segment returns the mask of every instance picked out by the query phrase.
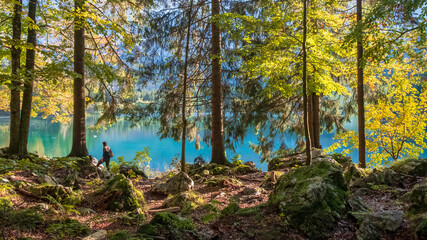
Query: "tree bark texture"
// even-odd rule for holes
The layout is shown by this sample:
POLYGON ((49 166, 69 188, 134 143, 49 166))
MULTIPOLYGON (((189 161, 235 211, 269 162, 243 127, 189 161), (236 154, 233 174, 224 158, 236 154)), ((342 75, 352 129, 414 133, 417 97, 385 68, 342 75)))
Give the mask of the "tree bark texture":
POLYGON ((84 60, 85 47, 84 32, 85 32, 84 25, 84 18, 79 15, 79 12, 83 11, 84 0, 75 0, 75 11, 76 15, 74 21, 74 72, 80 76, 74 78, 74 96, 73 131, 73 135, 72 148, 69 156, 84 157, 88 155, 88 152, 86 144, 85 127, 85 97, 84 60))
MULTIPOLYGON (((20 148, 20 153, 27 154, 28 152, 27 148, 29 132, 30 121, 32 105, 33 83, 34 83, 35 51, 37 35, 36 34, 36 29, 30 26, 28 30, 27 40, 27 44, 30 44, 34 47, 31 49, 27 49, 26 54, 26 72, 25 74, 26 78, 24 84, 24 89, 22 107, 21 111, 20 130, 20 142, 19 146, 20 148)), ((28 10, 28 17, 32 20, 34 25, 36 25, 36 18, 37 0, 30 0, 28 10)))
POLYGON ((186 171, 185 166, 186 161, 185 158, 185 152, 186 130, 187 126, 186 109, 186 102, 187 104, 186 98, 187 94, 188 62, 189 47, 191 28, 192 18, 192 14, 193 0, 191 0, 189 9, 188 14, 188 23, 186 40, 185 51, 184 69, 183 86, 182 112, 182 120, 183 124, 182 137, 182 143, 181 164, 181 171, 185 172, 186 171))
MULTIPOLYGON (((365 130, 364 97, 364 89, 363 68, 362 64, 363 52, 363 47, 362 36, 363 32, 361 32, 357 40, 357 92, 358 114, 358 123, 359 145, 359 167, 366 168, 366 149, 365 130)), ((360 24, 362 23, 362 0, 357 0, 357 23, 360 24)))
POLYGON ((9 154, 15 154, 19 153, 19 141, 20 133, 19 135, 20 113, 20 91, 21 83, 19 74, 21 49, 20 50, 19 46, 21 39, 22 0, 18 0, 20 1, 15 1, 13 12, 12 25, 12 40, 11 53, 12 71, 11 73, 12 77, 10 103, 10 133, 9 154))
POLYGON ((311 119, 312 125, 312 130, 311 132, 313 133, 311 138, 313 147, 318 148, 316 149, 321 149, 322 147, 320 143, 320 96, 312 92, 311 97, 311 115, 312 121, 311 119))
POLYGON ((310 128, 308 116, 308 106, 307 83, 307 54, 306 50, 307 30, 307 0, 304 0, 303 15, 303 42, 302 46, 303 56, 303 94, 304 116, 304 128, 305 132, 306 148, 306 153, 307 157, 306 161, 306 165, 311 165, 312 163, 311 151, 310 128))
MULTIPOLYGON (((212 158, 210 162, 220 164, 226 164, 227 160, 226 160, 224 140, 223 118, 222 103, 222 83, 221 78, 220 53, 220 31, 218 25, 212 22, 212 77, 211 75, 212 84, 211 88, 212 92, 211 100, 212 122, 212 138, 211 142, 212 146, 212 158)), ((217 16, 220 12, 220 7, 219 0, 212 0, 211 4, 212 8, 212 16, 217 16)))

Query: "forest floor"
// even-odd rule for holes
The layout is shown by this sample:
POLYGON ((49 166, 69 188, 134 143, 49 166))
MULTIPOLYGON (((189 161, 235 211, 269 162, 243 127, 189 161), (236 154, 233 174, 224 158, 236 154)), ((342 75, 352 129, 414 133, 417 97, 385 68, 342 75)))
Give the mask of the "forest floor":
MULTIPOLYGON (((302 234, 284 224, 283 217, 267 205, 272 188, 262 188, 262 182, 269 178, 269 172, 256 171, 252 173, 227 175, 225 179, 235 179, 231 181, 226 181, 216 186, 208 186, 205 180, 195 180, 194 189, 205 204, 212 204, 219 212, 234 202, 242 209, 250 209, 247 213, 239 214, 217 214, 210 219, 206 218, 212 212, 203 207, 199 207, 184 215, 194 223, 200 236, 204 239, 234 239, 308 239, 302 234), (257 190, 250 193, 245 193, 246 189, 257 190), (262 205, 262 208, 255 208, 262 205)), ((29 239, 54 239, 46 230, 49 222, 53 222, 63 219, 70 218, 88 226, 92 233, 105 229, 110 236, 119 230, 125 230, 134 236, 139 226, 128 219, 126 212, 117 212, 106 210, 102 202, 102 197, 94 193, 104 185, 107 179, 93 178, 79 179, 83 194, 83 200, 70 211, 64 210, 64 206, 35 197, 17 192, 4 190, 0 191, 0 197, 8 197, 12 202, 15 209, 39 209, 44 218, 44 223, 35 229, 22 231, 18 229, 5 227, 3 231, 3 239, 18 239, 25 236, 29 239)), ((415 177, 408 179, 397 187, 383 186, 370 188, 368 194, 361 196, 367 206, 374 212, 393 210, 400 210, 407 211, 409 203, 400 201, 396 192, 407 192, 416 184, 424 179, 415 177)), ((165 181, 166 175, 154 179, 142 178, 132 178, 133 185, 143 192, 146 204, 146 218, 144 222, 149 222, 157 212, 162 209, 163 202, 168 199, 168 196, 150 192, 154 185, 165 181)), ((356 234, 358 227, 356 219, 349 217, 338 220, 336 224, 332 236, 328 239, 357 239, 356 234)), ((27 185, 39 185, 39 177, 30 170, 14 171, 0 176, 8 181, 18 181, 27 185)), ((380 239, 414 239, 409 230, 408 220, 404 219, 402 226, 396 231, 391 233, 383 232, 380 239)), ((56 239, 82 239, 79 237, 73 237, 63 236, 56 239)), ((287 170, 280 170, 278 174, 286 174, 287 170)), ((61 174, 61 169, 55 174, 61 174)), ((107 236, 101 239, 109 239, 107 236)))

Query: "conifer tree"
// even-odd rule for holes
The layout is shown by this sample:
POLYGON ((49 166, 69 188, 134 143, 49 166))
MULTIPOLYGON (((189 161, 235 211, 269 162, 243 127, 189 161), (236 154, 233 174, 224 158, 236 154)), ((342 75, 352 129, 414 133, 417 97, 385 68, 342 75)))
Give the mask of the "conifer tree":
MULTIPOLYGON (((211 88, 212 93, 211 97, 212 125, 212 137, 211 141, 212 149, 212 154, 211 163, 224 164, 227 162, 225 153, 224 136, 222 97, 223 92, 222 87, 220 55, 221 57, 221 49, 220 30, 217 24, 214 21, 212 24, 212 52, 211 56, 212 60, 212 75, 211 79, 212 83, 211 88)), ((219 0, 212 0, 212 17, 217 16, 220 12, 220 7, 219 0)))
POLYGON ((84 34, 85 30, 84 15, 84 0, 75 0, 75 8, 74 29, 74 71, 76 75, 74 78, 74 83, 73 100, 74 104, 73 119, 73 134, 72 147, 69 156, 82 157, 86 157, 88 154, 86 143, 85 114, 85 73, 84 68, 85 64, 85 60, 84 56, 85 52, 85 43, 84 34))

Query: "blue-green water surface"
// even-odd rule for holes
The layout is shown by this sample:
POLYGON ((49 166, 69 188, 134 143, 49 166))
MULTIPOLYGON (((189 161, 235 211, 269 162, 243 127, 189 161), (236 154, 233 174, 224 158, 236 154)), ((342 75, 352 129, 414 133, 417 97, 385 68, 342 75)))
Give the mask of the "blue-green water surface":
MULTIPOLYGON (((150 148, 149 152, 152 159, 150 165, 151 169, 162 171, 169 168, 172 158, 181 152, 181 143, 169 138, 160 140, 156 133, 157 129, 156 126, 139 126, 131 128, 129 122, 124 121, 120 121, 109 128, 96 131, 89 128, 86 133, 87 139, 87 145, 89 153, 98 159, 102 157, 102 142, 106 141, 114 152, 114 161, 119 156, 124 156, 125 160, 132 160, 137 151, 141 151, 146 147, 150 148)), ((72 124, 51 123, 50 119, 33 118, 31 122, 29 140, 29 151, 36 152, 40 155, 51 157, 65 156, 70 152, 72 141, 72 124)), ((239 153, 243 161, 254 161, 257 166, 263 170, 267 170, 267 164, 260 162, 260 156, 253 152, 249 146, 250 142, 257 143, 257 136, 251 130, 243 143, 236 146, 236 153, 228 151, 226 155, 230 158, 239 153)), ((202 149, 197 150, 193 142, 187 142, 186 147, 186 161, 191 162, 198 156, 202 156, 206 161, 210 161, 211 153, 211 148, 205 144, 201 142, 202 149)), ((0 117, 0 147, 8 146, 9 140, 9 117, 0 117)), ((328 147, 336 140, 333 140, 334 133, 323 133, 321 136, 321 142, 323 149, 328 147)), ((288 134, 283 136, 284 142, 288 147, 295 147, 296 136, 288 134)), ((352 130, 357 130, 357 121, 350 123, 345 126, 352 130)), ((353 161, 357 161, 358 153, 356 151, 351 154, 353 161)), ((93 124, 94 119, 88 118, 88 125, 93 124)), ((281 145, 280 141, 277 145, 281 145)))

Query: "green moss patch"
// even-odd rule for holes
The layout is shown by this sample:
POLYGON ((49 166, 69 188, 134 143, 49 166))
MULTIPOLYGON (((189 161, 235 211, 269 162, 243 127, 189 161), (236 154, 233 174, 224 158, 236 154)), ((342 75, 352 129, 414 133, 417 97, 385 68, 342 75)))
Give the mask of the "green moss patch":
POLYGON ((89 235, 91 231, 90 231, 89 227, 73 219, 65 219, 67 220, 61 222, 49 225, 49 226, 46 230, 47 233, 54 239, 75 239, 78 237, 83 237, 89 235))
POLYGON ((176 240, 197 239, 201 239, 195 228, 193 224, 190 219, 181 218, 174 214, 167 212, 159 213, 155 215, 149 224, 142 225, 137 231, 140 235, 144 237, 149 238, 149 236, 161 236, 167 239, 176 240))
POLYGON ((193 210, 204 203, 204 198, 200 197, 198 193, 194 191, 188 191, 190 192, 180 193, 170 197, 166 200, 164 202, 162 206, 162 208, 176 207, 180 207, 181 209, 181 213, 186 214, 190 213, 193 210))

